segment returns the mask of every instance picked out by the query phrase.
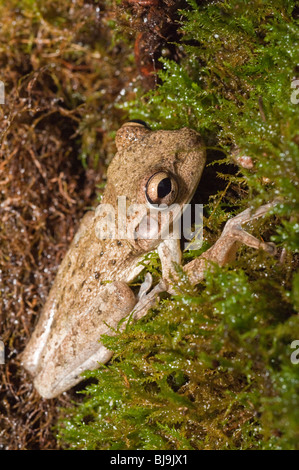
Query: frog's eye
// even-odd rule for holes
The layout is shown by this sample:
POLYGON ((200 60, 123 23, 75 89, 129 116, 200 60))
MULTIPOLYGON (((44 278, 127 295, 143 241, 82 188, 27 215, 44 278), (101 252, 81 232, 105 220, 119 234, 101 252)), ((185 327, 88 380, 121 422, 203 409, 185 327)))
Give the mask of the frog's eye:
POLYGON ((157 205, 163 204, 170 205, 174 203, 177 197, 178 191, 178 186, 176 181, 173 176, 163 171, 160 171, 151 176, 146 185, 145 191, 146 197, 149 203, 157 205))

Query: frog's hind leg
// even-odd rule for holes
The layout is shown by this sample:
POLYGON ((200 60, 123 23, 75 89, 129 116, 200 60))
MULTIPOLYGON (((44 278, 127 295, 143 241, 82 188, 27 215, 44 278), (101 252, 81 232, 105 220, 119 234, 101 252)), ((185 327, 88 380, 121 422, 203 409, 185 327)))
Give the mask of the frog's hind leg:
MULTIPOLYGON (((51 330, 57 308, 57 299, 60 286, 65 278, 69 259, 68 255, 66 255, 59 268, 56 278, 50 291, 48 297, 37 324, 25 349, 21 354, 21 360, 23 365, 32 375, 36 374, 39 367, 40 358, 51 330)), ((94 211, 89 211, 84 216, 76 233, 72 242, 72 246, 79 241, 79 240, 89 228, 94 218, 94 211)), ((70 253, 71 249, 67 251, 70 253)))
POLYGON ((276 254, 276 249, 274 244, 270 242, 264 242, 256 238, 252 235, 248 233, 243 229, 242 224, 250 222, 266 214, 276 204, 273 202, 262 206, 253 213, 248 209, 239 214, 228 221, 225 226, 221 236, 214 245, 205 252, 198 258, 184 266, 184 271, 188 274, 190 282, 193 284, 200 282, 204 277, 205 272, 211 263, 215 263, 222 266, 231 262, 235 259, 236 253, 239 247, 243 244, 256 249, 262 249, 272 255, 276 254))
POLYGON ((113 353, 100 342, 102 335, 112 335, 125 328, 126 323, 125 319, 132 311, 136 303, 135 294, 124 281, 115 281, 102 286, 95 296, 91 297, 89 306, 76 314, 72 311, 61 312, 56 317, 48 336, 47 342, 41 354, 38 367, 34 375, 34 384, 39 394, 45 398, 52 398, 72 387, 83 379, 82 375, 83 371, 97 369, 100 363, 106 363, 111 357, 113 353))
MULTIPOLYGON (((187 273, 192 284, 196 284, 204 278, 205 272, 211 263, 215 263, 222 266, 234 260, 237 251, 242 243, 248 246, 258 249, 262 249, 272 255, 276 252, 274 243, 267 243, 257 239, 243 229, 242 224, 250 222, 266 214, 276 203, 270 203, 262 206, 253 213, 248 209, 229 220, 226 224, 219 240, 209 249, 198 258, 185 265, 183 269, 187 273)), ((142 318, 155 304, 160 293, 167 292, 171 294, 175 293, 175 286, 178 275, 175 269, 175 264, 180 264, 181 254, 179 240, 173 239, 169 239, 163 241, 159 246, 158 251, 162 266, 162 278, 158 284, 151 290, 152 279, 149 273, 146 275, 145 280, 140 289, 138 297, 138 301, 133 310, 132 315, 135 320, 142 318)))

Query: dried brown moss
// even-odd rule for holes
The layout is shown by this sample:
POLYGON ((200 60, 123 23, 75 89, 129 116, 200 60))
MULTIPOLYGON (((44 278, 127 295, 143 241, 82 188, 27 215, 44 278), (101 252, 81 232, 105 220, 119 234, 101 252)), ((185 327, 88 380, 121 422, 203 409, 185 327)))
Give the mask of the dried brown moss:
POLYGON ((142 79, 142 84, 145 89, 153 88, 157 85, 158 79, 157 72, 163 66, 159 60, 162 57, 171 57, 178 61, 181 55, 180 48, 175 44, 178 40, 180 36, 178 29, 181 12, 180 8, 187 7, 187 2, 184 0, 147 0, 146 2, 137 0, 123 0, 118 11, 120 18, 120 23, 129 36, 133 36, 135 41, 134 50, 136 65, 142 79))
POLYGON ((87 2, 83 0, 72 2, 18 1, 12 0, 0 6, 1 29, 0 34, 0 78, 5 84, 5 105, 0 106, 0 303, 1 312, 0 337, 4 342, 6 350, 5 365, 0 365, 0 446, 5 449, 44 449, 56 447, 55 437, 50 433, 56 417, 57 404, 64 405, 69 402, 69 394, 57 400, 42 401, 33 389, 31 381, 20 365, 20 354, 29 338, 55 275, 58 266, 64 255, 78 223, 86 208, 92 204, 97 194, 97 186, 105 175, 106 164, 114 152, 113 132, 121 121, 121 114, 113 107, 124 87, 130 93, 132 80, 136 74, 133 61, 128 60, 128 52, 123 44, 113 42, 113 31, 109 26, 114 14, 103 2, 87 2))

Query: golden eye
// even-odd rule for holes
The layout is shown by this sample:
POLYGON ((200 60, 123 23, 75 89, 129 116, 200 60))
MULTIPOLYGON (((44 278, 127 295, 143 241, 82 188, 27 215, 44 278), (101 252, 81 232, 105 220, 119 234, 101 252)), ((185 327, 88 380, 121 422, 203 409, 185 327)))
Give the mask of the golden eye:
POLYGON ((178 192, 178 186, 173 176, 163 171, 160 171, 151 176, 146 185, 145 192, 147 199, 150 204, 164 204, 169 205, 173 204, 176 199, 178 192))

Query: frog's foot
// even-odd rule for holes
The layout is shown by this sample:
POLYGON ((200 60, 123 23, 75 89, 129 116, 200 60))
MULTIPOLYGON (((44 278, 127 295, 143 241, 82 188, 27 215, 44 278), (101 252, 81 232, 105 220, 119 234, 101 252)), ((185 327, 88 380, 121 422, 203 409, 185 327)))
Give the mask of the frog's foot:
POLYGON ((219 240, 233 239, 235 241, 256 249, 262 249, 272 255, 276 254, 276 247, 274 243, 261 241, 252 235, 248 233, 243 229, 242 224, 250 222, 266 214, 274 205, 274 203, 270 203, 262 206, 253 213, 250 209, 247 209, 241 213, 229 220, 226 224, 219 240))
POLYGON ((276 251, 276 248, 274 244, 270 242, 265 242, 258 239, 244 230, 242 224, 250 222, 266 214, 276 204, 273 202, 262 206, 253 213, 250 209, 247 209, 241 213, 229 220, 226 224, 219 240, 198 258, 185 265, 183 270, 187 273, 192 284, 195 284, 201 281, 204 277, 205 272, 211 262, 223 266, 231 262, 235 259, 236 253, 241 244, 243 244, 256 249, 262 249, 271 255, 275 255, 276 251))
POLYGON ((137 297, 138 301, 134 308, 132 312, 133 318, 138 321, 141 318, 146 315, 149 309, 154 307, 160 293, 167 291, 167 286, 166 282, 162 279, 153 289, 149 291, 152 284, 152 277, 150 273, 146 273, 145 280, 141 286, 139 293, 137 297))
POLYGON ((158 251, 162 267, 162 280, 151 290, 153 280, 151 274, 147 273, 137 296, 137 303, 134 308, 133 315, 134 319, 138 319, 144 316, 150 308, 154 306, 159 295, 161 293, 166 291, 171 294, 175 293, 174 287, 172 287, 178 277, 175 268, 175 264, 180 264, 181 260, 181 254, 179 242, 179 239, 174 239, 170 238, 163 241, 159 246, 158 251))
POLYGON ((140 301, 148 292, 152 286, 153 281, 152 276, 148 271, 145 276, 144 282, 141 284, 139 292, 137 296, 138 301, 140 301))

